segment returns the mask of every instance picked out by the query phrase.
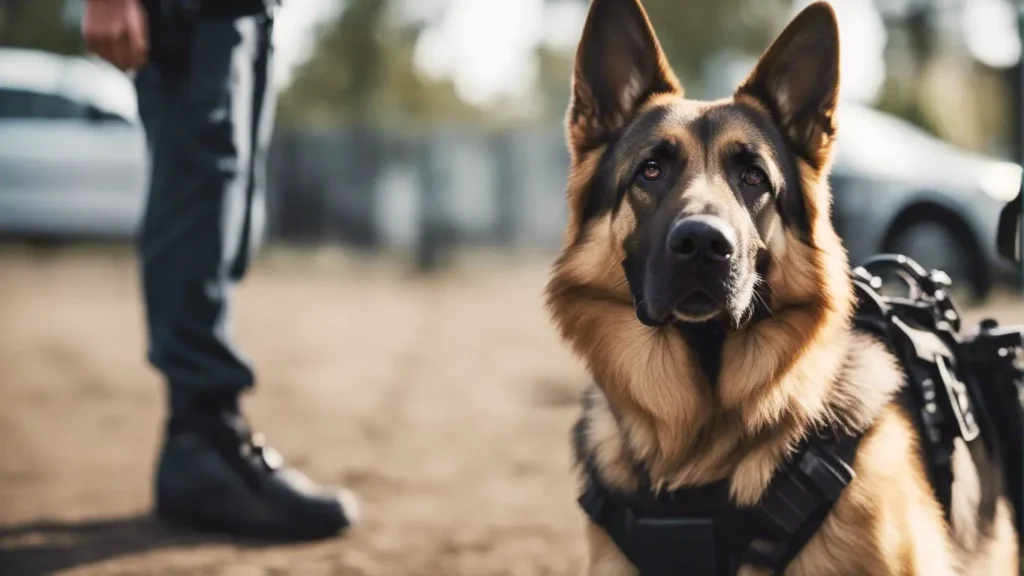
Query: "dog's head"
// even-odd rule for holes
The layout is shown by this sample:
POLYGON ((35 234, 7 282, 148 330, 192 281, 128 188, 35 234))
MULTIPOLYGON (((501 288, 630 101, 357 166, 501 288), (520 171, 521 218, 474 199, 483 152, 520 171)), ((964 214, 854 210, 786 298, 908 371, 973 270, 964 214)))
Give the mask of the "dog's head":
POLYGON ((667 61, 639 0, 593 0, 577 55, 572 99, 566 120, 571 157, 569 253, 591 264, 595 275, 605 274, 600 263, 620 268, 602 283, 629 291, 639 320, 649 326, 721 320, 738 327, 771 297, 767 270, 795 241, 813 250, 816 227, 827 226, 828 197, 823 183, 831 158, 839 75, 838 31, 833 11, 826 3, 813 4, 798 15, 762 57, 751 74, 729 99, 713 102, 688 100, 667 61))

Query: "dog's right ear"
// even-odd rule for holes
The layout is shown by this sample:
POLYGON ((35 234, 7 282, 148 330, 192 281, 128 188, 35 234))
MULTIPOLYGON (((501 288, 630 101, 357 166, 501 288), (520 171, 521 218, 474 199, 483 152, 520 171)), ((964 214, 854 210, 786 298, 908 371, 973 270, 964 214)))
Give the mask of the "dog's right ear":
POLYGON ((606 143, 620 132, 642 104, 653 95, 661 93, 682 93, 682 89, 669 65, 646 14, 638 0, 593 0, 576 57, 572 96, 567 119, 569 141, 574 152, 579 153, 606 143))

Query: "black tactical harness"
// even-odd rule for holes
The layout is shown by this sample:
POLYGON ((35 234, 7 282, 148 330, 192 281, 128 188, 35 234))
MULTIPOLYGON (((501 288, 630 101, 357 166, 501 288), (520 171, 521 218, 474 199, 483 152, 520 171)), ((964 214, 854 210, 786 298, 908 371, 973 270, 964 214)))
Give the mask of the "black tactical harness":
POLYGON ((730 501, 728 481, 658 493, 648 487, 629 495, 604 486, 593 471, 589 474, 588 487, 578 501, 591 520, 602 527, 643 576, 665 576, 683 574, 698 576, 732 575, 744 564, 755 564, 780 573, 812 536, 854 475, 851 465, 861 436, 819 435, 805 441, 774 478, 758 505, 752 508, 738 508, 730 501))
MULTIPOLYGON (((982 325, 983 333, 968 342, 959 335, 960 312, 944 292, 950 281, 941 271, 928 273, 912 261, 901 256, 880 256, 854 271, 853 280, 859 300, 855 326, 877 337, 898 357, 907 377, 897 400, 923 436, 923 463, 936 496, 949 517, 952 480, 952 457, 955 439, 963 439, 975 461, 1001 459, 1010 487, 1021 487, 1021 412, 1016 401, 1015 370, 1006 358, 1007 351, 1021 348, 1022 333, 1019 329, 997 330, 992 322, 982 325), (881 284, 874 271, 897 269, 916 290, 907 298, 881 297, 877 291, 881 284), (980 388, 974 376, 982 373, 987 379, 998 370, 1005 370, 999 385, 980 388), (1013 439, 1000 449, 998 437, 1013 439)), ((746 563, 780 574, 810 540, 854 476, 854 459, 863 432, 849 433, 829 429, 818 431, 802 441, 775 474, 757 506, 740 509, 730 500, 728 480, 664 492, 655 491, 648 481, 633 493, 623 493, 604 484, 592 462, 583 462, 588 484, 578 503, 594 523, 603 528, 642 576, 731 576, 746 563)), ((1019 530, 1022 510, 1020 489, 1011 489, 1019 530)), ((980 514, 994 514, 995 498, 983 497, 980 514)), ((996 494, 1000 488, 991 486, 987 493, 996 494)))

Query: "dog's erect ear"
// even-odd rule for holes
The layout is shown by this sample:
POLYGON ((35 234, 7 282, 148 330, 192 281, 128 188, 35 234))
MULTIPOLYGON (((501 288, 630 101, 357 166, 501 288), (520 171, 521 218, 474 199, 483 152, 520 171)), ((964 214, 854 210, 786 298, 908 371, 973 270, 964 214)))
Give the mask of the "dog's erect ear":
POLYGON ((576 152, 592 148, 606 142, 620 132, 637 110, 650 96, 660 93, 683 93, 679 83, 669 66, 645 12, 637 0, 593 0, 576 57, 572 99, 567 117, 570 143, 576 152))
POLYGON ((830 158, 835 127, 835 116, 839 87, 839 43, 837 22, 833 8, 824 2, 816 2, 799 13, 760 59, 753 72, 738 89, 737 93, 750 95, 769 108, 794 151, 816 168, 824 166, 830 158))

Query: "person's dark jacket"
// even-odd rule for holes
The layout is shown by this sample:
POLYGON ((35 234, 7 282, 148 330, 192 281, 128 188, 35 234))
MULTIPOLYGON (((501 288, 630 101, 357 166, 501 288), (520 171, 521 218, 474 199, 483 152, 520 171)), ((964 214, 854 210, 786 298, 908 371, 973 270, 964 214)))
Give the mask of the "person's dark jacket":
POLYGON ((168 18, 172 19, 184 17, 218 18, 225 17, 240 17, 265 12, 276 6, 280 5, 280 0, 141 0, 151 18, 168 18))
POLYGON ((141 0, 143 7, 147 10, 150 38, 149 47, 150 51, 149 60, 166 74, 173 75, 182 72, 189 61, 192 36, 195 26, 202 20, 225 18, 237 18, 262 14, 272 15, 273 10, 280 5, 281 0, 141 0))

